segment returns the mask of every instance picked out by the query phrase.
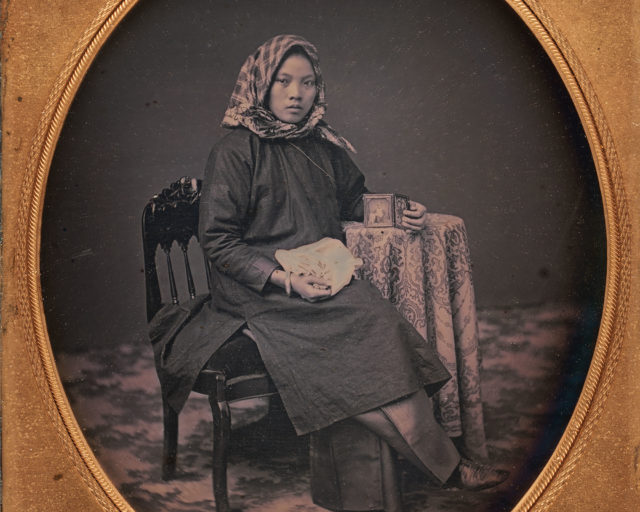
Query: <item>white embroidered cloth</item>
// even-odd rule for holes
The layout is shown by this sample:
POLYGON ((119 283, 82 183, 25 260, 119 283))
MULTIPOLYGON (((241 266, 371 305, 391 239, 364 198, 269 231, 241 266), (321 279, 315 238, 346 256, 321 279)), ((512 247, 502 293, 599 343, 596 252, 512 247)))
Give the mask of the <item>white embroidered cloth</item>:
POLYGON ((335 295, 345 286, 349 284, 356 270, 361 267, 363 263, 362 259, 354 257, 349 250, 341 241, 331 238, 324 238, 316 242, 289 250, 276 250, 275 258, 285 271, 298 274, 315 276, 324 279, 330 283, 331 295, 335 295))

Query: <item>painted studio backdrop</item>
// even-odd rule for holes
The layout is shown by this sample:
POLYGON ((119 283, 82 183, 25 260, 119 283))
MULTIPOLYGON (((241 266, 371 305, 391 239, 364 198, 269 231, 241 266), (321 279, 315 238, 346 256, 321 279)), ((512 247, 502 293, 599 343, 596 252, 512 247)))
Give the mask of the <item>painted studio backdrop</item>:
MULTIPOLYGON (((142 1, 116 30, 98 56, 76 96, 57 147, 47 184, 42 234, 42 284, 48 330, 65 387, 88 440, 111 479, 138 510, 154 510, 153 503, 181 503, 175 510, 205 509, 211 505, 208 406, 193 402, 180 438, 190 458, 182 478, 196 482, 188 492, 180 490, 180 481, 164 485, 160 479, 161 405, 147 334, 140 215, 149 198, 183 175, 201 178, 211 145, 225 133, 219 125, 244 57, 269 37, 279 33, 300 34, 317 46, 327 87, 328 121, 358 149, 355 159, 373 192, 406 194, 428 206, 430 211, 457 215, 465 220, 473 262, 475 291, 479 311, 487 435, 493 461, 511 459, 512 485, 490 496, 508 508, 527 487, 554 447, 575 402, 597 333, 604 283, 605 253, 604 222, 597 180, 586 139, 563 83, 534 37, 510 8, 498 2, 285 1, 281 2, 192 0, 188 2, 142 1), (523 362, 542 369, 526 383, 541 405, 535 410, 518 410, 514 402, 523 362), (524 429, 521 417, 536 417, 524 429)), ((282 484, 249 485, 231 469, 231 486, 246 486, 246 510, 266 510, 280 492, 298 496, 307 510, 317 510, 305 501, 305 463, 293 452, 290 466, 303 470, 286 472, 282 484)), ((459 506, 489 506, 487 499, 467 498, 459 506)), ((414 498, 414 510, 439 510, 414 498)), ((234 460, 250 472, 256 458, 234 460)))

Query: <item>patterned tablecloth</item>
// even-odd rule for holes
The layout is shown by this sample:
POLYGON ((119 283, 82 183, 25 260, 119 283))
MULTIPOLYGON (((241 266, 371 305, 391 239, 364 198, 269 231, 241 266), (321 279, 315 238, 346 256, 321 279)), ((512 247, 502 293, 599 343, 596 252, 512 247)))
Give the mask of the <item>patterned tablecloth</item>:
POLYGON ((358 272, 357 278, 369 280, 378 288, 384 297, 389 299, 425 339, 436 346, 441 359, 453 377, 434 397, 434 407, 437 419, 450 436, 461 436, 469 456, 487 457, 479 377, 478 334, 475 300, 466 230, 462 218, 441 214, 428 214, 428 225, 423 231, 408 233, 398 228, 365 228, 362 223, 345 223, 346 243, 355 256, 363 259, 364 265, 358 272))

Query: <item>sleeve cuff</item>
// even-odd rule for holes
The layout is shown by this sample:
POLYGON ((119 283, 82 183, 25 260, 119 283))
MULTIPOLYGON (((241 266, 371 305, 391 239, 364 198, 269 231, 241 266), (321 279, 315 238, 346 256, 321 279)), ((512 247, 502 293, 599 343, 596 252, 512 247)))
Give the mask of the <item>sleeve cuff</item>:
POLYGON ((251 283, 249 286, 257 292, 262 292, 272 273, 272 272, 280 267, 278 263, 264 256, 259 256, 251 264, 255 272, 256 278, 255 282, 251 283))

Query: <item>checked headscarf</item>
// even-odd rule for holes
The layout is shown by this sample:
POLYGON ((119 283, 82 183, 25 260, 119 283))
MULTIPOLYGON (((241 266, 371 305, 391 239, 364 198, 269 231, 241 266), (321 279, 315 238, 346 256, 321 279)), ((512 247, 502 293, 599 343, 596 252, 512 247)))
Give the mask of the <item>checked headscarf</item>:
POLYGON ((269 139, 283 138, 288 139, 296 139, 312 133, 340 147, 356 153, 354 147, 321 119, 326 112, 325 89, 316 48, 304 38, 294 35, 278 35, 267 41, 248 57, 242 67, 221 125, 227 127, 244 126, 262 138, 269 139), (317 91, 315 102, 305 119, 297 124, 287 123, 278 119, 266 106, 267 98, 273 78, 286 53, 293 47, 300 47, 310 60, 315 74, 317 91))

